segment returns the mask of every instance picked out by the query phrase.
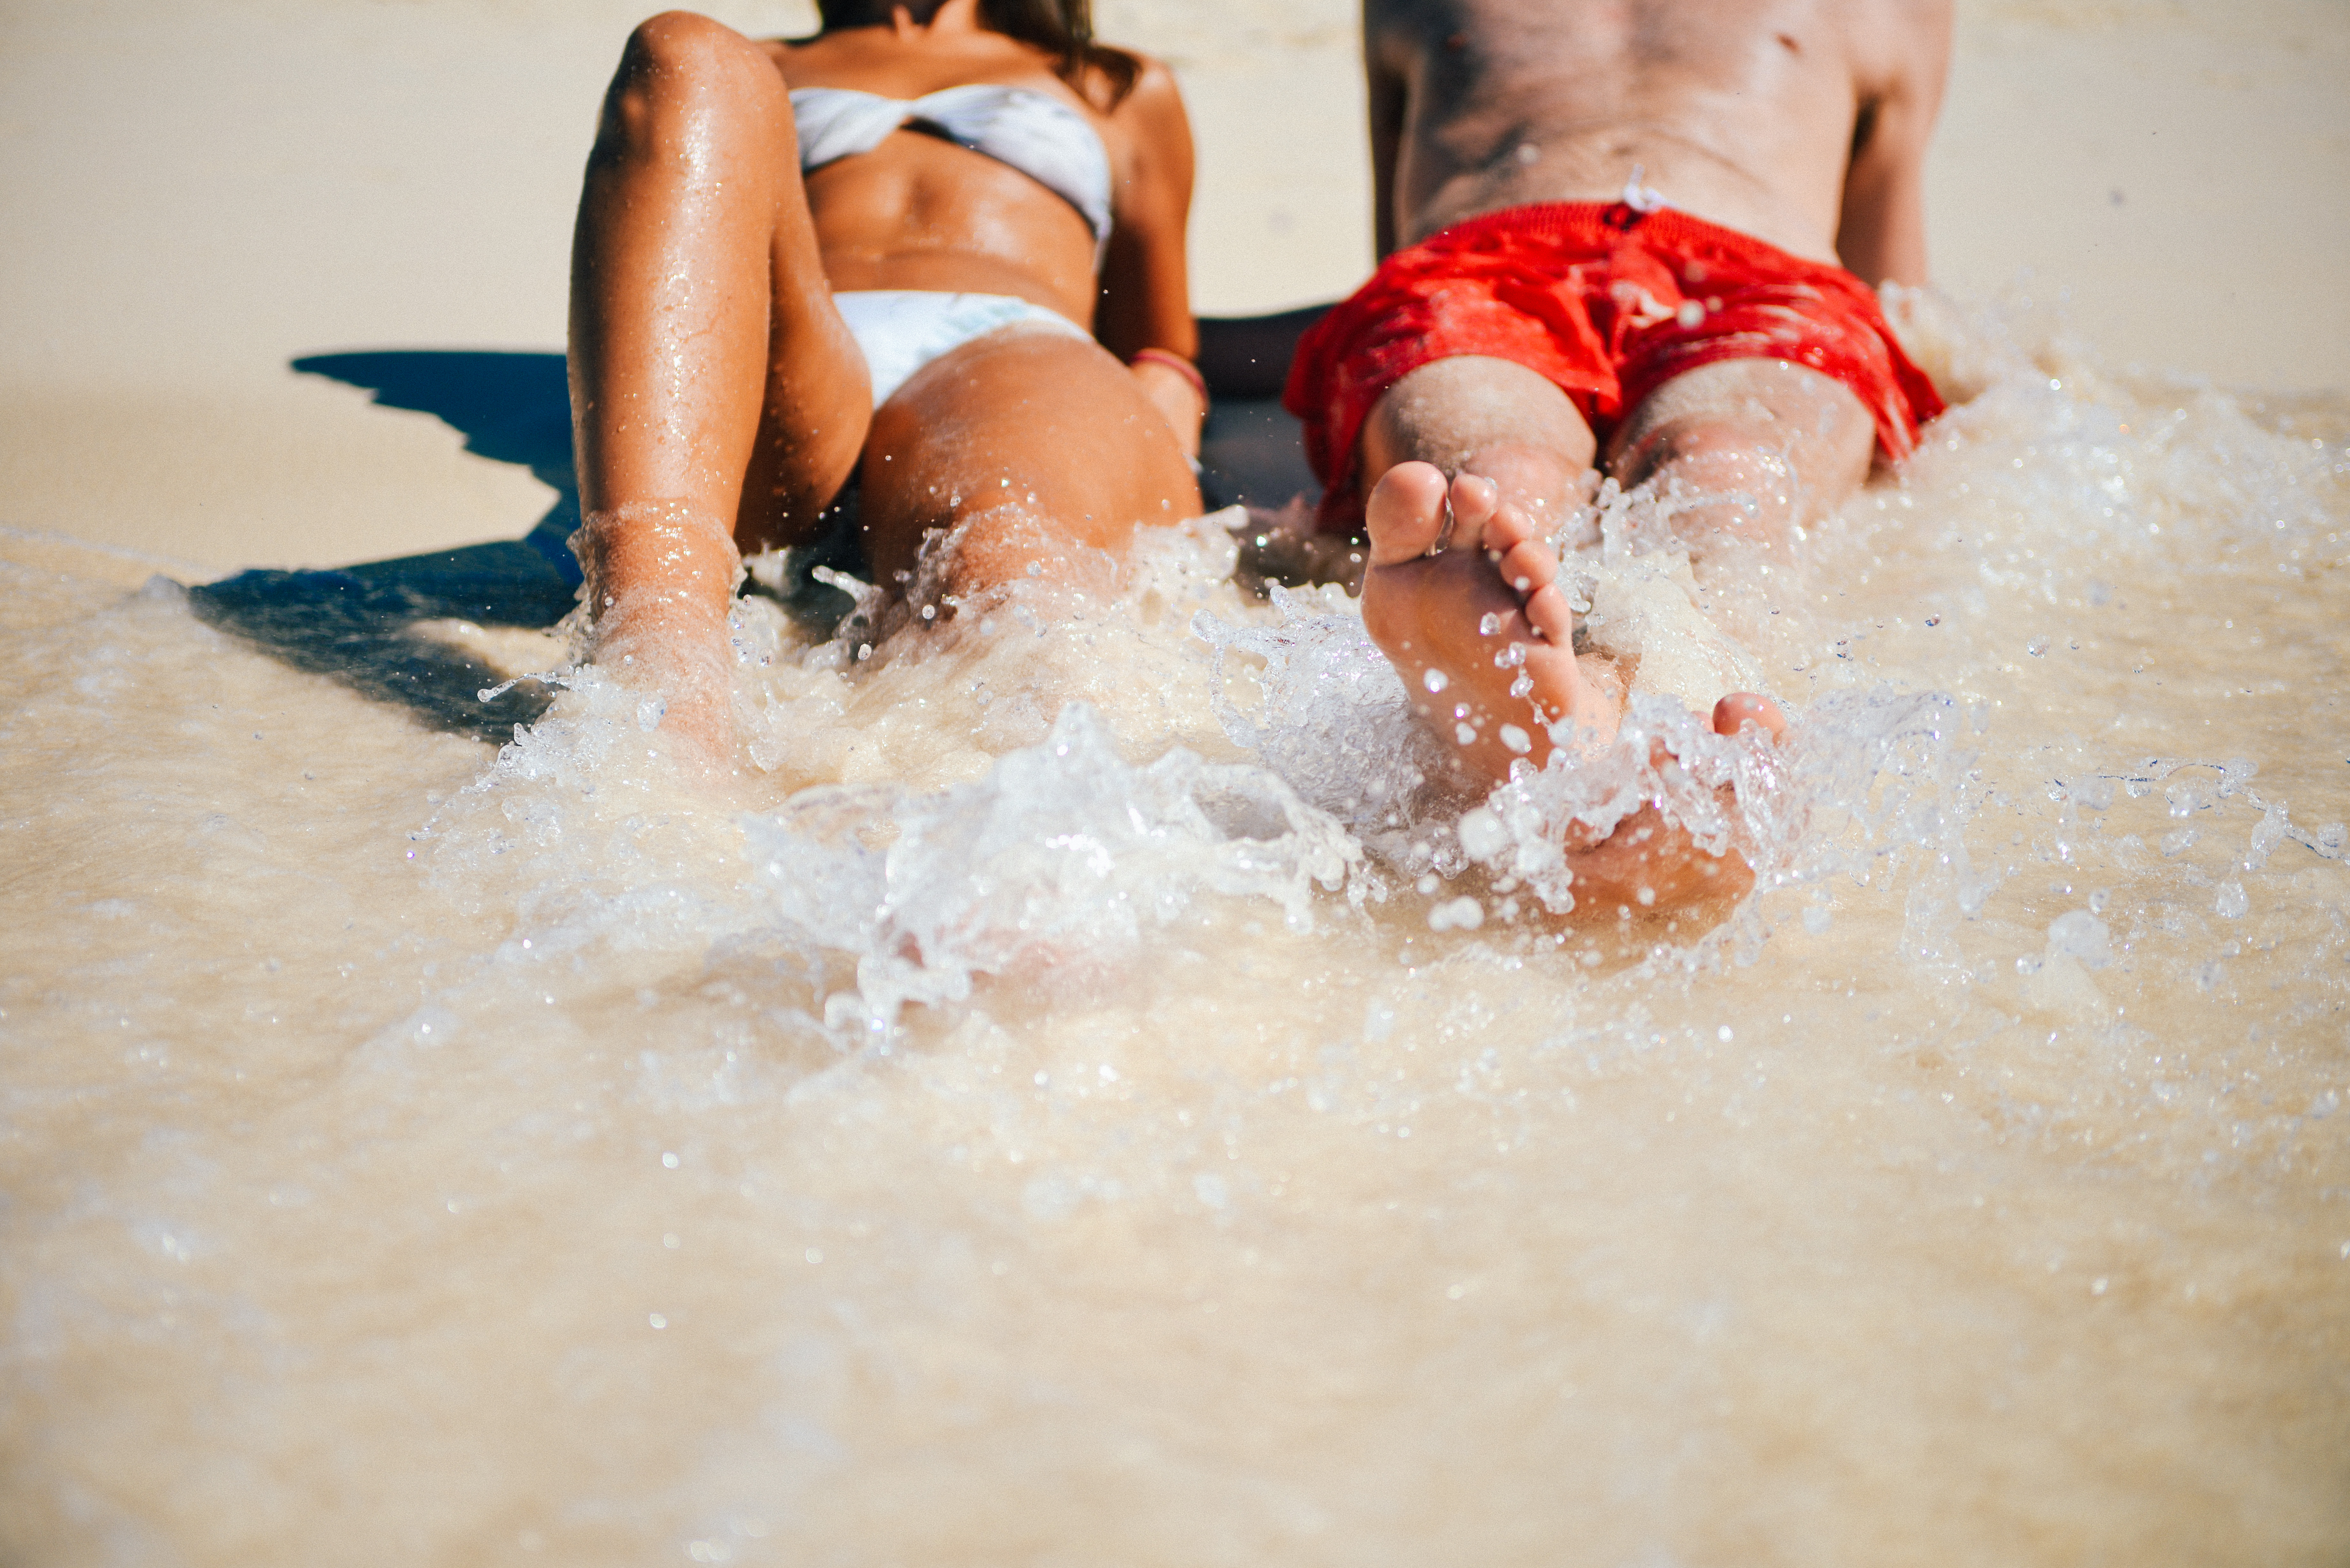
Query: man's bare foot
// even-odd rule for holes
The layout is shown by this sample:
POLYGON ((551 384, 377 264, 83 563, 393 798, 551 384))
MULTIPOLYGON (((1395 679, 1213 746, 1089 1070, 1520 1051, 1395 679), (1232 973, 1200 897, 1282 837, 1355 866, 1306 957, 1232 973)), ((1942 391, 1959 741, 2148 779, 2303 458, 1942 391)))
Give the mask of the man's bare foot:
POLYGON ((1568 717, 1596 743, 1613 738, 1622 708, 1622 684, 1610 662, 1595 655, 1580 662, 1572 651, 1573 613, 1565 592, 1555 584, 1560 562, 1517 507, 1503 502, 1492 481, 1465 473, 1451 480, 1430 463, 1409 461, 1388 470, 1372 489, 1365 509, 1371 546, 1361 594, 1366 629, 1402 677, 1416 709, 1456 750, 1472 781, 1487 785, 1503 781, 1517 756, 1540 768, 1553 749, 1550 725, 1568 717))
MULTIPOLYGON (((1713 857, 1699 848, 1684 827, 1668 820, 1651 803, 1618 825, 1603 841, 1595 836, 1565 846, 1578 913, 1598 917, 1682 909, 1699 902, 1720 905, 1742 896, 1753 885, 1752 870, 1736 852, 1713 857)), ((1716 702, 1711 725, 1719 735, 1733 736, 1751 724, 1776 742, 1784 733, 1785 719, 1774 702, 1757 693, 1734 693, 1716 702)))
MULTIPOLYGON (((1502 502, 1492 482, 1468 474, 1449 481, 1430 463, 1408 462, 1392 469, 1374 486, 1366 510, 1372 544, 1362 594, 1366 630, 1402 675, 1417 711, 1454 745, 1474 784, 1499 783, 1517 755, 1540 767, 1554 748, 1548 725, 1567 716, 1596 743, 1614 738, 1625 699, 1618 671, 1604 658, 1572 654, 1572 607, 1556 581, 1560 562, 1517 508, 1502 502), (1451 502, 1451 535, 1438 553, 1430 553, 1445 533, 1447 499, 1451 502)), ((1609 835, 1565 845, 1580 909, 1594 914, 1667 909, 1735 898, 1752 886, 1752 872, 1737 855, 1710 856, 1651 804, 1617 826, 1609 835)), ((1767 697, 1742 691, 1721 699, 1711 716, 1716 733, 1733 736, 1751 724, 1776 742, 1786 728, 1783 713, 1767 697)))

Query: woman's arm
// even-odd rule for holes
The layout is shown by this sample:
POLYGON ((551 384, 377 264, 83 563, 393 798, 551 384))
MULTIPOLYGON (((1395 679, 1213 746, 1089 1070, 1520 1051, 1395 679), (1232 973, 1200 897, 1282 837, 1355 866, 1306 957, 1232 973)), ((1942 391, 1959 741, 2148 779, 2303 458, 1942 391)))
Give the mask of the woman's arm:
MULTIPOLYGON (((1194 169, 1189 123, 1173 75, 1162 63, 1147 58, 1134 86, 1111 115, 1124 155, 1116 161, 1115 223, 1105 256, 1096 322, 1097 337, 1122 360, 1132 360, 1138 351, 1150 348, 1191 362, 1199 350, 1188 291, 1187 226, 1194 169)), ((1174 430, 1187 455, 1195 456, 1206 400, 1191 379, 1173 367, 1147 358, 1131 365, 1138 382, 1174 430)))

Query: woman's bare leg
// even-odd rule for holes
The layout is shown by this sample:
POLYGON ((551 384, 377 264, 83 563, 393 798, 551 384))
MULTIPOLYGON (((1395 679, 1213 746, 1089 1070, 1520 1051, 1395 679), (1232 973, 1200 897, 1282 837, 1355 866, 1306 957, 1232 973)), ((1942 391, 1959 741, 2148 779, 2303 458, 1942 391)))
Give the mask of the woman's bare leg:
POLYGON ((926 534, 961 528, 951 586, 967 591, 1028 576, 1082 579, 1122 552, 1137 527, 1185 520, 1201 513, 1200 492, 1173 431, 1128 371, 1099 346, 1048 331, 1009 330, 979 339, 922 369, 875 415, 861 472, 861 516, 867 556, 877 580, 887 585, 914 568, 926 534))
POLYGON ((725 627, 738 562, 736 539, 758 547, 803 535, 856 463, 870 412, 865 361, 831 303, 799 174, 796 139, 786 88, 765 52, 736 33, 700 16, 671 12, 643 24, 631 37, 605 104, 575 232, 569 366, 598 663, 669 699, 667 723, 716 751, 725 744, 729 676, 725 627))

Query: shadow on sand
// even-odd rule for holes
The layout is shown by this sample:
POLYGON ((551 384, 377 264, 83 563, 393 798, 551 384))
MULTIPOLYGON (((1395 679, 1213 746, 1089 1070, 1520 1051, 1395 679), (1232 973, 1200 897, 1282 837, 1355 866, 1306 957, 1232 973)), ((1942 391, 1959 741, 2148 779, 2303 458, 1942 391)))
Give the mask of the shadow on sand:
MULTIPOLYGON (((194 611, 209 624, 250 641, 295 668, 328 677, 369 698, 404 706, 427 725, 498 743, 544 711, 552 693, 528 680, 485 704, 477 694, 505 677, 450 642, 418 631, 418 622, 452 619, 495 627, 549 628, 572 608, 581 576, 567 542, 580 522, 564 359, 560 354, 431 350, 381 350, 304 356, 291 369, 368 389, 378 405, 432 413, 463 434, 466 452, 525 467, 558 493, 555 505, 524 538, 324 570, 250 570, 190 590, 194 611)), ((1300 324, 1315 311, 1246 320, 1204 321, 1201 363, 1218 400, 1202 437, 1202 487, 1211 509, 1238 503, 1271 509, 1316 488, 1304 461, 1295 421, 1278 407, 1278 387, 1300 324)))
POLYGON ((558 493, 555 505, 525 537, 322 571, 250 570, 191 590, 192 606, 206 622, 251 641, 295 668, 329 677, 371 699, 397 703, 431 726, 498 743, 543 712, 551 693, 527 680, 486 704, 477 695, 504 676, 449 642, 419 632, 418 622, 450 618, 486 626, 546 628, 561 618, 574 604, 580 573, 566 542, 578 523, 563 356, 554 354, 390 350, 311 356, 293 360, 291 369, 367 389, 379 405, 432 413, 463 433, 469 452, 525 466, 558 493))

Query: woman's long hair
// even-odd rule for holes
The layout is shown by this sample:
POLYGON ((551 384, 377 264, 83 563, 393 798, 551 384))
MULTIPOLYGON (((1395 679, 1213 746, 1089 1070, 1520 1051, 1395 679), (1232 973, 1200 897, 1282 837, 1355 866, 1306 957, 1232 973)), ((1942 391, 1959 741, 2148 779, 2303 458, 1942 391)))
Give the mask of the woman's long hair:
MULTIPOLYGON (((1131 90, 1140 72, 1140 60, 1126 51, 1093 41, 1090 0, 980 0, 980 18, 986 27, 1041 48, 1056 58, 1056 74, 1098 108, 1112 109, 1131 90)), ((825 30, 885 24, 894 5, 903 5, 920 20, 936 12, 939 0, 816 0, 825 30)))

